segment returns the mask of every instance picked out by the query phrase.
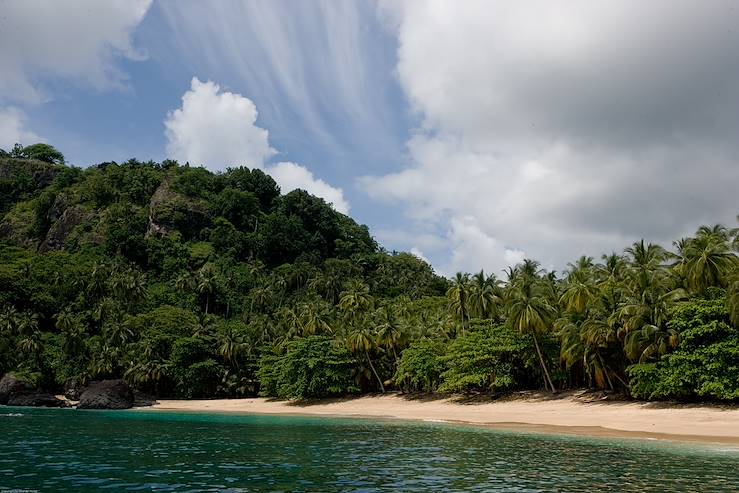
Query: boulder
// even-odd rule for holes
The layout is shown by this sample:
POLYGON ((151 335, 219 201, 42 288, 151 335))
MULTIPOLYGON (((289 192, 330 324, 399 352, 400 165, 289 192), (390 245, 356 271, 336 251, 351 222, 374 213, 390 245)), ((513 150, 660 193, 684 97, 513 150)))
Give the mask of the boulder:
POLYGON ((29 383, 16 377, 16 376, 8 372, 0 381, 0 405, 8 404, 11 397, 15 394, 31 391, 33 388, 29 383))
POLYGON ((64 395, 66 399, 73 401, 79 401, 81 393, 81 389, 80 382, 76 379, 70 379, 65 383, 64 388, 64 395))
POLYGON ((136 390, 134 390, 134 407, 148 407, 152 406, 157 403, 156 398, 154 397, 136 390))
POLYGON ((77 409, 127 409, 133 407, 134 401, 134 396, 130 387, 122 380, 104 380, 92 383, 81 393, 79 401, 77 405, 77 409))
POLYGON ((66 405, 65 401, 59 399, 53 395, 47 393, 30 391, 29 391, 12 394, 7 403, 10 406, 35 407, 63 407, 66 405))

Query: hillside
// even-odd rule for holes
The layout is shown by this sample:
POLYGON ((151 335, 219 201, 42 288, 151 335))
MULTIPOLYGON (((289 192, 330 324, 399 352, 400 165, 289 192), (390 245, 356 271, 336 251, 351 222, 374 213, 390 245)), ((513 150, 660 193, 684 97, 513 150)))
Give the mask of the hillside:
POLYGON ((493 275, 459 273, 453 281, 437 276, 426 262, 408 253, 388 253, 375 242, 367 228, 300 189, 283 195, 272 178, 258 169, 236 168, 217 174, 172 162, 108 162, 82 169, 64 165, 61 153, 44 145, 0 153, 0 374, 9 372, 47 391, 73 390, 97 379, 123 378, 136 389, 161 397, 232 397, 258 394, 288 398, 307 398, 395 389, 447 393, 497 393, 526 389, 592 388, 647 399, 739 401, 739 229, 702 225, 693 237, 676 241, 674 252, 642 240, 600 259, 581 257, 560 277, 529 259, 508 270, 505 283, 493 275), (33 159, 28 149, 35 149, 44 160, 33 159))

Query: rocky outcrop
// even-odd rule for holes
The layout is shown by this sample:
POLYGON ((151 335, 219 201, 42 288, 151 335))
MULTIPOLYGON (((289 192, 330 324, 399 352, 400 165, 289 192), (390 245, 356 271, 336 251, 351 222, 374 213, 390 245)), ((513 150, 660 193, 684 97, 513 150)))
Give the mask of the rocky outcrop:
POLYGON ((0 405, 7 404, 14 395, 33 391, 33 387, 27 382, 8 372, 0 381, 0 405))
POLYGON ((160 185, 152 196, 149 203, 149 219, 146 233, 146 237, 157 237, 166 236, 178 230, 187 238, 190 230, 198 230, 209 223, 209 218, 206 203, 200 199, 189 197, 172 189, 172 180, 169 176, 160 185))
POLYGON ((134 390, 134 407, 148 407, 152 406, 157 403, 155 398, 147 394, 134 390))
POLYGON ((79 380, 75 379, 70 379, 65 382, 64 389, 64 394, 65 398, 71 401, 79 401, 81 394, 82 389, 79 380))
POLYGON ((91 383, 82 393, 78 404, 77 405, 78 409, 127 409, 133 407, 134 401, 134 396, 130 387, 122 380, 105 380, 91 383))
POLYGON ((39 247, 40 252, 63 249, 67 239, 74 229, 81 224, 89 220, 94 214, 80 206, 72 206, 63 210, 57 220, 53 222, 47 233, 45 238, 39 247))
POLYGON ((66 406, 66 402, 50 394, 41 392, 27 391, 26 392, 16 393, 10 396, 7 405, 11 406, 34 407, 62 407, 66 406))

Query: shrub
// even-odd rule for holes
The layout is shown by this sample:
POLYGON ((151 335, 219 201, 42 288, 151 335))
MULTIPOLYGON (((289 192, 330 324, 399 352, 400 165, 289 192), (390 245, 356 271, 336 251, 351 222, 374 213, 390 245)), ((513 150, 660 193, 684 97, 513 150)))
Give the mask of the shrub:
POLYGON ((323 336, 313 336, 291 341, 287 344, 285 353, 281 355, 273 353, 265 356, 261 359, 259 372, 261 395, 289 399, 300 399, 317 398, 355 393, 359 391, 353 380, 353 372, 357 364, 352 356, 345 348, 335 345, 331 339, 323 336))
POLYGON ((436 340, 421 340, 412 344, 403 351, 395 376, 396 385, 404 391, 411 391, 434 392, 442 382, 442 373, 448 368, 442 360, 444 354, 445 346, 443 342, 436 340))

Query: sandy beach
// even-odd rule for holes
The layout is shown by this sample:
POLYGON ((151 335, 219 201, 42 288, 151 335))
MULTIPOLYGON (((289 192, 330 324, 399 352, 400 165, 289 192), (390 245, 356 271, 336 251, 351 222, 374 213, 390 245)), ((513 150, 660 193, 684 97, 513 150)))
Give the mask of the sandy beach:
POLYGON ((308 404, 255 398, 209 400, 162 400, 149 409, 165 411, 214 412, 255 414, 360 417, 445 422, 545 433, 719 443, 739 446, 739 407, 703 405, 652 403, 621 401, 599 401, 574 393, 552 397, 544 395, 532 395, 498 401, 472 402, 451 398, 417 398, 395 394, 319 401, 308 404))

